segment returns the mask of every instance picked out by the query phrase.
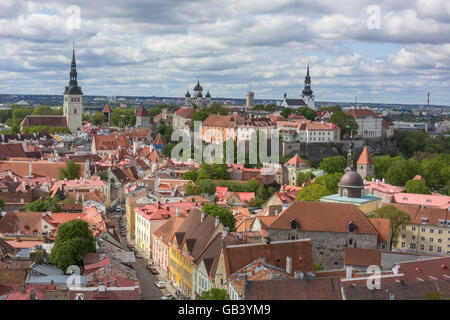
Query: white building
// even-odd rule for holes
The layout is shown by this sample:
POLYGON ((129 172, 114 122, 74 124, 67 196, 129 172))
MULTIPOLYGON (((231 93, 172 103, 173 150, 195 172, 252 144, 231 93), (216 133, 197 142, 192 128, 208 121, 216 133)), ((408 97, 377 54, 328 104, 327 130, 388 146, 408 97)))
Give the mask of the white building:
POLYGON ((377 139, 382 137, 382 124, 383 118, 368 108, 363 108, 359 107, 357 108, 352 108, 346 111, 346 114, 354 117, 359 127, 358 131, 356 136, 366 139, 377 139))

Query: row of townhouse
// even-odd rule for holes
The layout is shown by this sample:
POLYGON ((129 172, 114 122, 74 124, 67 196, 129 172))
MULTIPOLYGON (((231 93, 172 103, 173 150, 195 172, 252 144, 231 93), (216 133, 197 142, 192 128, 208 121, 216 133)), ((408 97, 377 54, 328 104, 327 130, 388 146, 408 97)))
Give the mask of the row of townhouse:
POLYGON ((237 115, 219 116, 221 115, 211 115, 202 122, 202 140, 208 143, 221 143, 230 140, 248 141, 257 130, 263 130, 269 138, 275 129, 279 129, 286 141, 312 143, 336 143, 340 141, 340 128, 333 124, 328 122, 318 121, 310 121, 306 119, 291 119, 291 121, 275 121, 269 118, 254 117, 244 118, 237 115))

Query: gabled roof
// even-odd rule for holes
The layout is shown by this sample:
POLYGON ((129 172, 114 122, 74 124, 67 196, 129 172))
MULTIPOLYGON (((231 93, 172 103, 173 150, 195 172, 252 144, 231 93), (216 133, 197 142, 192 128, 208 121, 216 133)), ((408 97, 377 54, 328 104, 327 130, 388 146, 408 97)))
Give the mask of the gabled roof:
POLYGON ((371 110, 369 109, 355 109, 353 108, 346 111, 347 116, 348 115, 350 115, 358 119, 364 119, 370 117, 378 119, 380 116, 371 110))
POLYGON ((141 106, 139 110, 136 112, 136 116, 139 117, 149 117, 151 116, 149 112, 146 110, 144 106, 141 106))
POLYGON ((293 167, 297 168, 301 166, 302 163, 306 168, 308 165, 297 153, 296 155, 289 159, 284 165, 286 166, 293 167))
POLYGON ((158 133, 154 140, 153 139, 153 144, 156 145, 166 145, 166 142, 164 138, 161 134, 162 133, 158 133))
POLYGON ((112 112, 111 109, 108 104, 106 104, 102 111, 102 113, 110 113, 112 112))
POLYGON ((382 243, 389 243, 390 229, 390 221, 389 219, 379 218, 369 218, 373 225, 377 230, 378 231, 378 235, 377 242, 382 243))
POLYGON ((39 126, 60 127, 67 127, 67 120, 65 116, 61 116, 41 115, 27 115, 23 120, 20 125, 23 126, 39 126))
POLYGON ((357 162, 358 165, 374 165, 374 162, 371 156, 367 146, 365 146, 357 162))
POLYGON ((94 135, 93 138, 93 142, 95 145, 96 150, 116 150, 120 147, 125 149, 128 148, 128 143, 125 137, 125 136, 117 134, 118 133, 114 133, 110 135, 94 135))
POLYGON ((266 262, 282 269, 286 269, 286 261, 288 256, 292 257, 292 272, 297 271, 313 271, 313 260, 311 243, 309 239, 302 240, 295 240, 271 242, 270 244, 260 243, 241 245, 228 246, 223 249, 225 265, 227 276, 234 273, 258 258, 264 258, 266 262))
POLYGON ((348 225, 351 221, 355 226, 354 233, 361 234, 373 234, 378 235, 378 232, 370 221, 355 205, 351 204, 316 202, 293 202, 289 207, 279 214, 275 220, 267 229, 282 229, 284 230, 292 228, 290 223, 294 218, 297 222, 297 230, 313 231, 332 232, 348 233, 348 225))

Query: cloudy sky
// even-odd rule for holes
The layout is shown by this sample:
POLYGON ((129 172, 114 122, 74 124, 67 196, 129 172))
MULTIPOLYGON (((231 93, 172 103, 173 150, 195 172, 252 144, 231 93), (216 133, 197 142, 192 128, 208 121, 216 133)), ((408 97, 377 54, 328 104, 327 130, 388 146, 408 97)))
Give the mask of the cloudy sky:
POLYGON ((431 92, 431 103, 450 105, 450 2, 446 0, 403 0, 399 1, 351 0, 330 1, 320 0, 143 0, 127 1, 105 0, 38 1, 0 0, 0 93, 45 94, 61 94, 69 79, 69 70, 72 51, 72 40, 76 42, 79 83, 86 95, 130 95, 183 97, 188 87, 192 90, 198 76, 204 89, 209 89, 213 97, 243 98, 249 89, 255 92, 255 98, 281 99, 285 91, 290 98, 299 97, 303 84, 307 62, 311 65, 312 88, 318 101, 354 101, 356 95, 359 102, 407 103, 425 104, 427 91, 431 92))

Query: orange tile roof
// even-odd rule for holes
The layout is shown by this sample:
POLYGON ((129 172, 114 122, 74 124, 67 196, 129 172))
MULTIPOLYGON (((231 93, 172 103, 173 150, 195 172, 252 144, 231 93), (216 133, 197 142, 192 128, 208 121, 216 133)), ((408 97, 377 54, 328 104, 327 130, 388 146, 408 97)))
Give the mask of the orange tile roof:
POLYGON ((365 146, 357 162, 358 165, 374 165, 374 162, 371 156, 367 146, 365 146))
POLYGON ((389 243, 390 227, 390 221, 389 219, 379 218, 369 218, 373 225, 377 230, 379 232, 377 241, 381 243, 389 243))

